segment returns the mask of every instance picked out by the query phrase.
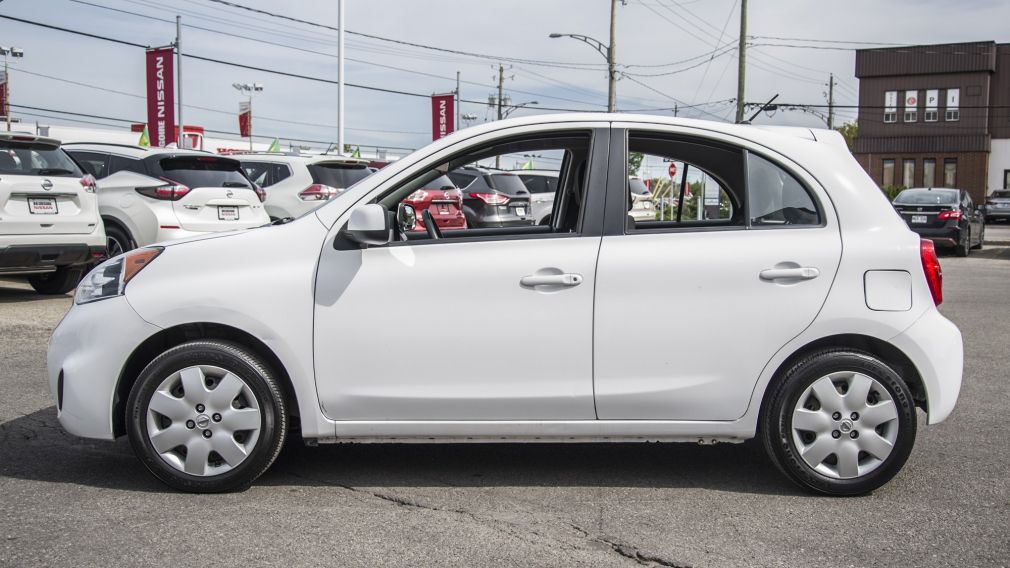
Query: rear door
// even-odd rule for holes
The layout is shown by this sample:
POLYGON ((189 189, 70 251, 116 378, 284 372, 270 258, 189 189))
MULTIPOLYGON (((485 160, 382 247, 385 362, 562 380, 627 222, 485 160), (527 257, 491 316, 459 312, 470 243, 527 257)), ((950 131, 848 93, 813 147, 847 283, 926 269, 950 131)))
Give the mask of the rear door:
POLYGON ((0 234, 86 234, 94 231, 99 220, 95 194, 84 191, 81 179, 84 174, 77 165, 59 146, 41 143, 30 140, 21 141, 6 139, 0 141, 0 234))
POLYGON ((659 130, 630 132, 626 148, 622 131, 613 133, 620 146, 611 152, 626 156, 628 150, 645 155, 642 175, 666 193, 672 185, 679 206, 653 221, 629 220, 627 158, 610 162, 620 164, 620 171, 611 170, 608 178, 607 223, 598 261, 594 319, 594 388, 599 419, 735 420, 744 414, 761 371, 777 351, 811 324, 825 301, 840 260, 841 238, 830 203, 816 182, 773 158, 760 156, 734 145, 659 130), (669 179, 669 161, 677 163, 677 178, 669 179))
POLYGON ((239 161, 220 157, 184 154, 186 155, 168 155, 156 157, 151 165, 157 176, 167 181, 185 186, 190 190, 180 199, 171 203, 182 229, 201 232, 245 228, 262 225, 269 222, 269 218, 250 182, 243 172, 239 161))

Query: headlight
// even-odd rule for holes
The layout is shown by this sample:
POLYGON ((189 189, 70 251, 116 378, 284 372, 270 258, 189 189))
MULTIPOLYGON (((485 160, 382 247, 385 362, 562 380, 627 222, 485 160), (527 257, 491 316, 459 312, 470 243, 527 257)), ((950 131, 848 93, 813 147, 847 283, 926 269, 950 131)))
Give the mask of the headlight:
POLYGON ((88 273, 78 286, 75 295, 75 304, 82 304, 101 300, 117 296, 122 294, 127 283, 163 251, 163 247, 148 247, 134 250, 105 261, 88 273))

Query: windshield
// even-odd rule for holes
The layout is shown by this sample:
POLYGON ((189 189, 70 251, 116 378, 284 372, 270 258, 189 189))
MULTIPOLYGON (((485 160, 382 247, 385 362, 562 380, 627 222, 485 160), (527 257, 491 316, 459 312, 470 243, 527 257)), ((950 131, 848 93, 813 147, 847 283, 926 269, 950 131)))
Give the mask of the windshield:
POLYGON ((17 142, 4 140, 0 142, 0 174, 17 175, 26 175, 82 177, 83 173, 72 159, 60 148, 56 146, 30 142, 17 142))
POLYGON ((631 193, 639 195, 647 195, 651 193, 645 183, 639 178, 629 178, 629 186, 631 193))
POLYGON ((209 156, 178 156, 161 159, 158 164, 163 172, 163 177, 191 188, 206 187, 225 187, 252 188, 251 184, 242 171, 239 162, 229 159, 225 159, 209 156))
POLYGON ((365 165, 350 165, 339 163, 319 163, 315 164, 309 164, 307 167, 310 173, 313 183, 321 184, 340 189, 348 188, 360 181, 368 177, 371 173, 365 165))
POLYGON ((945 205, 956 204, 958 200, 958 190, 936 189, 931 190, 923 189, 911 189, 902 191, 893 202, 897 204, 920 205, 945 205))
POLYGON ((990 197, 997 198, 1010 198, 1010 190, 996 190, 998 191, 993 191, 990 197))

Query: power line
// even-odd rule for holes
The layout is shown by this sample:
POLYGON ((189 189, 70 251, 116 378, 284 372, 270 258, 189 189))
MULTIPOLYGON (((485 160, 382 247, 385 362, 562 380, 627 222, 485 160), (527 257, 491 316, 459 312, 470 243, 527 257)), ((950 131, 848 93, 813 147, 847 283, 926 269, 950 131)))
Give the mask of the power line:
POLYGON ((787 37, 765 36, 748 36, 753 39, 767 39, 785 41, 799 41, 817 43, 830 43, 843 44, 866 45, 906 46, 911 44, 906 44, 882 42, 854 41, 848 40, 833 40, 821 39, 803 38, 787 37))

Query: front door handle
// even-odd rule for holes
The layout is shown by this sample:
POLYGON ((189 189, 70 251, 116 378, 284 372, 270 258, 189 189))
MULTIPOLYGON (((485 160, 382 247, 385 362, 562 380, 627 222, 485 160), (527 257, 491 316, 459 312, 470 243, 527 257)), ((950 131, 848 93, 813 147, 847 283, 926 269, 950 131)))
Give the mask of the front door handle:
POLYGON ((520 284, 527 287, 544 286, 548 285, 557 286, 566 286, 571 287, 576 286, 582 283, 583 277, 579 274, 569 273, 557 274, 529 275, 520 278, 520 284))
POLYGON ((799 267, 795 268, 781 268, 765 269, 760 272, 761 279, 766 280, 793 279, 806 280, 814 279, 819 275, 819 270, 814 267, 799 267))

